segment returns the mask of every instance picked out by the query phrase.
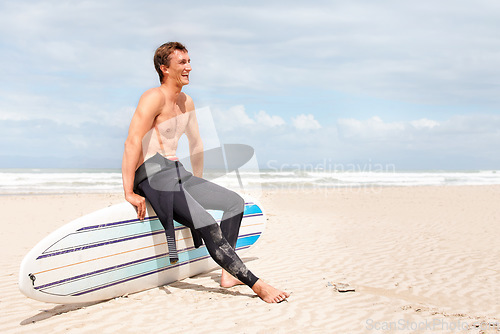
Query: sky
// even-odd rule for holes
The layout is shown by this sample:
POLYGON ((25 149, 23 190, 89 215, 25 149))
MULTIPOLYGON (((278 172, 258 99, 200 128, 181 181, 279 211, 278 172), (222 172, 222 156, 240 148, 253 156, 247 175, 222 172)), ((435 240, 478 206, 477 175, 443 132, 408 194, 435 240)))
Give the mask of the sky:
POLYGON ((192 63, 190 82, 184 89, 194 100, 206 120, 200 127, 215 126, 215 130, 201 132, 210 149, 214 142, 251 145, 261 168, 282 169, 290 166, 315 167, 384 165, 396 170, 500 170, 500 2, 493 0, 462 1, 458 0, 430 1, 383 0, 379 1, 293 1, 282 2, 260 1, 59 1, 12 1, 0 0, 0 168, 120 168, 123 149, 129 123, 141 94, 159 83, 152 61, 155 49, 164 42, 180 41, 188 48, 192 63))

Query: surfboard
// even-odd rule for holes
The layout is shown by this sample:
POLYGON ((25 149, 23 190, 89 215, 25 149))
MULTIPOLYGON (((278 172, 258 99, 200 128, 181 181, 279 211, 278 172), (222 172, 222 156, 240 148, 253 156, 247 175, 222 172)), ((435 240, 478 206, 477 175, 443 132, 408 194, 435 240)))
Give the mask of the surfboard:
MULTIPOLYGON (((19 282, 20 291, 29 298, 45 302, 65 304, 82 303, 106 300, 160 286, 213 270, 219 266, 211 258, 205 246, 194 248, 190 229, 174 221, 179 262, 170 265, 165 234, 162 226, 151 206, 147 203, 147 214, 144 220, 138 220, 135 209, 126 201, 83 216, 64 225, 40 241, 25 257, 20 265, 19 282)), ((245 210, 236 247, 239 256, 255 244, 264 231, 266 220, 264 212, 255 200, 247 196, 243 196, 245 200, 245 210)), ((208 210, 219 224, 223 211, 208 210)))

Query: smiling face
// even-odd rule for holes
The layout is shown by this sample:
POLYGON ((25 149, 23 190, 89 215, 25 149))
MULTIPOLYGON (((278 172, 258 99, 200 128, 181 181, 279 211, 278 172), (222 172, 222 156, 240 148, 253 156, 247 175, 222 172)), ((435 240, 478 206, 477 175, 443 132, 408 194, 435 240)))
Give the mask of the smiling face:
POLYGON ((189 84, 189 74, 192 69, 190 63, 190 58, 187 52, 179 50, 175 50, 169 57, 170 59, 169 66, 161 65, 161 69, 164 75, 164 82, 171 81, 175 82, 177 85, 182 86, 189 84))

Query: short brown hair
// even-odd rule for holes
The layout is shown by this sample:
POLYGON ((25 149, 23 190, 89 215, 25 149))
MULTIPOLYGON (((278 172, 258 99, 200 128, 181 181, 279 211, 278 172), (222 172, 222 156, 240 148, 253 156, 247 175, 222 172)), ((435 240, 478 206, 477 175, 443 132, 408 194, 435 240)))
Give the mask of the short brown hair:
POLYGON ((164 44, 157 48, 154 55, 154 64, 155 68, 158 73, 161 84, 163 81, 163 73, 160 68, 161 64, 166 66, 169 67, 171 58, 170 55, 176 50, 184 52, 189 52, 184 45, 178 42, 169 42, 164 44))

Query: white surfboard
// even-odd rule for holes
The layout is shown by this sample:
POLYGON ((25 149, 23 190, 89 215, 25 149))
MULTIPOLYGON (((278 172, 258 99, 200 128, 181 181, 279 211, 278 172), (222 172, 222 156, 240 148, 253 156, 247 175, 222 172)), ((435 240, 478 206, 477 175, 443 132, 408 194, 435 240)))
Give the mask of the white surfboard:
MULTIPOLYGON (((42 240, 26 255, 21 264, 19 278, 19 287, 22 293, 30 298, 45 302, 68 304, 105 300, 167 284, 215 269, 217 265, 210 257, 204 245, 197 249, 194 247, 190 229, 174 222, 179 261, 175 264, 170 264, 164 230, 154 211, 148 204, 146 218, 140 222, 133 207, 129 203, 125 202, 83 216, 61 227, 42 240)), ((251 247, 260 237, 265 228, 266 218, 256 201, 245 195, 245 210, 235 251, 240 255, 251 247)), ((209 211, 220 224, 222 211, 209 211)))

